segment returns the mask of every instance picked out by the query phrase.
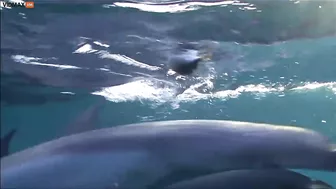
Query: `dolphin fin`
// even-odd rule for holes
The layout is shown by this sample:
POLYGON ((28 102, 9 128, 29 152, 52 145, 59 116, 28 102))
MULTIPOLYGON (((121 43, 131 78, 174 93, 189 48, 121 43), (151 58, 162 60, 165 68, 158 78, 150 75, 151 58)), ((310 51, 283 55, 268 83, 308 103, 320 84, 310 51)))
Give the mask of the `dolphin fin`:
POLYGON ((69 135, 79 133, 96 129, 97 124, 99 117, 99 113, 104 101, 102 100, 86 109, 83 113, 80 113, 80 115, 66 127, 65 135, 69 135))
POLYGON ((1 139, 1 158, 5 156, 9 155, 9 146, 13 138, 17 131, 17 129, 13 129, 2 138, 1 139))
POLYGON ((320 180, 314 180, 309 187, 309 189, 333 189, 333 186, 330 185, 320 180))

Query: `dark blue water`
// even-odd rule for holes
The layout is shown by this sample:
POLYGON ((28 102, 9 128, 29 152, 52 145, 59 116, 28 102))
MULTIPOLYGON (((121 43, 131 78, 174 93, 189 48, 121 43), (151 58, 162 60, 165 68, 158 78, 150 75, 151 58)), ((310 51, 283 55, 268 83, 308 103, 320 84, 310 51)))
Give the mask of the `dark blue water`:
MULTIPOLYGON (((62 134, 67 124, 73 120, 81 111, 100 100, 106 99, 98 127, 107 127, 122 124, 156 120, 191 119, 223 119, 291 125, 314 129, 326 135, 336 142, 336 1, 244 1, 204 2, 181 1, 177 2, 159 1, 143 3, 139 2, 93 1, 45 1, 35 1, 35 9, 15 8, 9 9, 1 8, 1 130, 2 136, 12 128, 18 128, 18 132, 9 149, 14 152, 51 139, 62 134), (192 76, 180 76, 169 69, 169 63, 177 57, 192 58, 202 49, 213 53, 212 59, 199 67, 192 76), (181 51, 181 44, 191 44, 196 50, 181 51)), ((336 173, 309 172, 305 171, 307 175, 326 181, 336 186, 336 173)))

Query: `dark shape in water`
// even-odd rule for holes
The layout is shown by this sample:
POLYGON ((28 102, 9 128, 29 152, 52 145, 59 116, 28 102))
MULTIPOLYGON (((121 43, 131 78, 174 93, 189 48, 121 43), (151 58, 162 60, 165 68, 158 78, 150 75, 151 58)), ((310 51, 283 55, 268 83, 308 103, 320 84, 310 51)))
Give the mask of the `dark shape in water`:
POLYGON ((199 64, 202 60, 202 58, 197 58, 195 59, 190 61, 182 62, 177 62, 173 63, 172 68, 173 70, 179 74, 184 75, 189 75, 193 73, 197 68, 199 64))
POLYGON ((179 58, 175 59, 171 62, 171 69, 181 75, 191 75, 198 67, 200 63, 205 62, 212 59, 212 56, 214 49, 211 48, 210 44, 197 43, 189 42, 182 42, 177 45, 177 53, 179 53, 192 50, 198 52, 198 56, 192 59, 179 58))
POLYGON ((13 129, 2 138, 1 139, 1 158, 5 156, 9 155, 9 147, 10 143, 12 140, 14 136, 17 131, 17 129, 13 129))

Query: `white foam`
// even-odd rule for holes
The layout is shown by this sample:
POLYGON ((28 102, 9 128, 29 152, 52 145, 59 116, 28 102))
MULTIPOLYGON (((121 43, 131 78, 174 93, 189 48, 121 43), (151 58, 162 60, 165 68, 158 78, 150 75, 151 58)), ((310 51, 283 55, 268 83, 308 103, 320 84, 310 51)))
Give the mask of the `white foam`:
POLYGON ((53 64, 37 62, 43 60, 42 58, 34 57, 30 57, 22 55, 15 55, 11 56, 14 61, 20 63, 25 64, 36 65, 41 66, 54 67, 61 69, 82 69, 79 67, 69 65, 53 64))
POLYGON ((139 10, 148 12, 167 13, 175 13, 191 11, 197 10, 201 8, 202 7, 217 6, 238 5, 250 5, 247 3, 240 4, 239 1, 232 1, 226 0, 228 1, 212 2, 195 2, 197 1, 189 2, 183 2, 167 4, 151 4, 123 2, 118 2, 114 3, 111 5, 104 5, 105 8, 114 7, 120 7, 135 8, 139 10))
POLYGON ((99 46, 106 47, 107 49, 110 45, 102 43, 98 41, 94 41, 93 43, 99 46))
POLYGON ((128 65, 135 66, 137 67, 146 69, 151 70, 159 70, 162 68, 155 66, 151 66, 149 65, 138 61, 126 56, 127 55, 116 54, 112 54, 106 51, 100 51, 96 54, 98 54, 100 58, 105 59, 112 59, 116 61, 124 63, 128 65))
POLYGON ((90 44, 86 44, 82 46, 73 52, 74 53, 80 54, 91 53, 97 52, 97 50, 93 49, 91 45, 90 44))
MULTIPOLYGON (((320 83, 315 82, 313 83, 304 83, 300 86, 288 89, 284 86, 274 87, 269 87, 263 84, 253 84, 241 86, 233 90, 224 90, 207 93, 198 92, 196 89, 205 83, 200 83, 193 85, 182 93, 177 95, 176 94, 178 86, 163 87, 156 85, 156 82, 144 79, 138 80, 118 86, 108 87, 94 93, 92 94, 103 96, 108 100, 115 102, 135 101, 136 100, 146 100, 158 103, 170 103, 175 106, 181 102, 195 102, 200 100, 213 99, 220 99, 225 100, 235 98, 237 98, 243 94, 248 94, 252 95, 256 98, 266 97, 268 95, 277 95, 281 97, 285 96, 290 93, 304 92, 307 93, 321 89, 324 90, 328 90, 332 92, 332 94, 336 95, 336 82, 320 83)), ((210 84, 209 88, 214 87, 210 84)))
POLYGON ((332 90, 336 95, 336 82, 332 82, 322 83, 315 82, 311 83, 306 83, 305 85, 293 88, 292 90, 299 91, 299 92, 301 91, 302 92, 310 90, 316 90, 322 88, 326 88, 332 90))
POLYGON ((173 98, 174 95, 176 91, 177 90, 173 87, 168 87, 170 86, 159 88, 157 87, 154 82, 150 80, 142 79, 143 80, 139 80, 116 86, 104 88, 102 90, 94 92, 91 94, 103 96, 108 100, 115 102, 119 102, 132 101, 139 100, 139 101, 143 100, 147 100, 152 101, 159 103, 163 103, 168 101, 173 98))
POLYGON ((61 92, 59 93, 63 94, 76 95, 74 94, 76 93, 70 92, 64 91, 66 92, 61 92))

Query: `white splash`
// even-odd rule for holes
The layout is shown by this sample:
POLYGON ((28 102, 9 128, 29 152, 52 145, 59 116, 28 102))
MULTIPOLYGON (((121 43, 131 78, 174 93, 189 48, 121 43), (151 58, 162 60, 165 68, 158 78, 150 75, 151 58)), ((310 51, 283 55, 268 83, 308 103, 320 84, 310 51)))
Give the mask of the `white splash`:
POLYGON ((116 7, 123 7, 134 8, 138 9, 142 11, 150 12, 165 13, 171 13, 184 12, 188 11, 197 10, 197 8, 193 7, 191 7, 188 5, 187 4, 183 5, 176 4, 170 5, 150 5, 134 3, 129 3, 117 2, 112 5, 105 5, 104 7, 106 8, 118 6, 116 7))
POLYGON ((314 82, 312 83, 306 83, 305 85, 294 88, 292 90, 304 92, 304 91, 320 89, 321 88, 326 88, 332 90, 336 95, 336 82, 332 82, 322 83, 314 82))
POLYGON ((114 7, 120 7, 135 8, 139 10, 148 12, 167 13, 176 13, 190 11, 197 10, 201 8, 201 7, 210 6, 226 6, 232 4, 233 4, 238 1, 223 1, 219 2, 187 2, 181 3, 183 2, 171 4, 143 4, 139 3, 119 2, 114 3, 111 5, 104 5, 105 8, 114 7))
POLYGON ((99 46, 106 47, 107 49, 110 45, 102 43, 98 41, 94 41, 93 43, 99 46))
POLYGON ((102 58, 113 59, 113 60, 118 61, 124 63, 128 65, 130 65, 146 69, 156 71, 154 70, 159 70, 162 68, 155 66, 151 66, 147 64, 137 61, 131 58, 124 55, 118 54, 112 54, 106 51, 101 51, 97 53, 101 59, 102 58))
POLYGON ((91 45, 90 44, 86 44, 82 46, 73 52, 74 53, 80 54, 89 53, 93 53, 99 51, 94 49, 93 49, 91 45))
POLYGON ((42 66, 55 67, 59 69, 82 69, 79 67, 69 65, 65 65, 55 64, 46 63, 36 62, 43 60, 42 58, 32 57, 30 57, 22 55, 14 55, 10 57, 14 60, 14 61, 19 63, 26 64, 42 66))
POLYGON ((136 81, 117 86, 105 88, 100 91, 95 92, 92 94, 103 96, 108 100, 115 102, 120 102, 142 100, 147 100, 162 104, 163 103, 171 103, 172 105, 177 104, 181 102, 195 102, 201 100, 214 99, 229 100, 227 99, 237 98, 243 94, 249 94, 259 99, 268 95, 272 95, 276 94, 280 97, 286 96, 288 93, 299 92, 309 92, 312 90, 322 89, 326 89, 332 91, 336 96, 336 82, 322 83, 305 83, 301 86, 289 89, 283 86, 275 87, 269 87, 262 84, 252 84, 238 87, 234 90, 225 90, 207 93, 202 93, 197 91, 198 84, 192 86, 180 94, 177 94, 178 86, 173 86, 173 84, 168 87, 161 87, 157 85, 157 83, 150 80, 142 79, 136 81))
POLYGON ((75 95, 75 93, 71 92, 61 92, 59 93, 64 94, 75 95))
POLYGON ((142 100, 146 100, 153 101, 159 103, 163 103, 170 100, 174 95, 175 94, 175 90, 173 87, 169 87, 157 88, 154 81, 142 79, 144 80, 139 80, 131 82, 121 85, 110 87, 105 88, 100 91, 93 92, 92 94, 97 95, 103 96, 108 100, 112 101, 113 102, 118 102, 133 101, 137 100, 141 101, 142 100))

